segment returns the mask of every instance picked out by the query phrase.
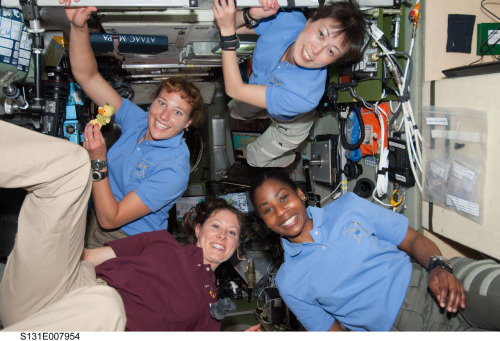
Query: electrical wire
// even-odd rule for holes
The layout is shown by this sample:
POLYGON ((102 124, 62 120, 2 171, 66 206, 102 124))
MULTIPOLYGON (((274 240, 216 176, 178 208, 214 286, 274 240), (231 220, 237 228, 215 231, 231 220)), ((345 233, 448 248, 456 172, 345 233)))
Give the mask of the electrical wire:
POLYGON ((337 186, 333 191, 320 201, 320 204, 321 208, 324 203, 326 201, 333 195, 337 192, 340 187, 342 183, 343 182, 339 182, 339 184, 337 186))
MULTIPOLYGON (((481 54, 479 59, 469 64, 470 65, 472 65, 480 62, 483 60, 485 53, 483 53, 483 47, 486 45, 489 51, 493 58, 500 61, 500 58, 495 55, 492 50, 491 46, 497 45, 500 41, 500 37, 494 44, 489 44, 488 42, 491 37, 499 32, 500 26, 496 29, 491 31, 491 32, 487 38, 483 41, 479 47, 479 51, 481 54)), ((490 14, 495 18, 500 21, 500 18, 485 7, 484 4, 486 0, 482 0, 480 5, 484 10, 490 14)))
POLYGON ((493 16, 498 20, 500 20, 500 17, 499 17, 487 9, 484 5, 484 2, 487 0, 482 0, 481 3, 481 7, 486 11, 493 16))
MULTIPOLYGON (((378 118, 379 122, 380 129, 381 135, 378 139, 378 146, 380 151, 376 167, 376 185, 372 195, 376 194, 379 197, 383 197, 387 192, 388 185, 389 181, 388 173, 389 161, 388 162, 389 150, 385 144, 387 128, 383 118, 385 117, 387 123, 389 120, 389 116, 382 107, 379 106, 380 100, 373 105, 368 105, 368 108, 372 110, 378 118)), ((385 98, 385 91, 381 95, 381 100, 385 98)))
POLYGON ((383 83, 384 87, 391 89, 394 93, 398 92, 398 90, 391 84, 386 82, 388 81, 377 77, 368 77, 363 79, 358 80, 358 83, 361 83, 367 81, 372 81, 374 80, 379 81, 383 83))
MULTIPOLYGON (((345 129, 347 120, 347 117, 342 117, 339 114, 340 132, 340 139, 342 144, 345 149, 352 151, 358 149, 364 140, 365 136, 365 129, 360 111, 356 104, 353 105, 355 115, 358 119, 359 127, 359 131, 360 135, 358 141, 353 144, 347 141, 347 137, 345 133, 345 129)), ((352 86, 350 91, 353 91, 352 86)))
POLYGON ((493 46, 497 45, 500 41, 500 37, 493 43, 489 43, 489 41, 492 37, 500 32, 500 23, 495 29, 491 30, 491 32, 486 39, 483 40, 480 45, 478 51, 479 49, 480 55, 481 57, 477 60, 469 64, 471 65, 475 64, 481 61, 484 57, 488 51, 493 58, 500 60, 495 54, 492 49, 492 45, 493 46), (483 51, 486 45, 487 51, 483 51))
POLYGON ((402 198, 401 203, 396 207, 400 209, 398 210, 395 208, 394 210, 399 213, 403 213, 406 207, 406 189, 405 187, 401 187, 399 190, 401 198, 402 198))
POLYGON ((396 207, 400 205, 402 203, 402 199, 403 199, 401 195, 400 196, 399 191, 396 187, 396 189, 394 189, 392 194, 390 198, 390 202, 392 206, 396 207))
MULTIPOLYGON (((401 101, 402 111, 404 116, 402 122, 404 126, 407 150, 408 155, 410 162, 410 166, 418 188, 422 193, 422 186, 421 186, 415 165, 416 164, 420 172, 422 172, 422 155, 420 147, 422 143, 422 137, 415 120, 410 102, 408 96, 403 97, 405 98, 400 97, 401 101)), ((392 56, 394 53, 387 48, 381 41, 383 34, 380 30, 370 27, 370 34, 382 51, 381 55, 385 64, 391 73, 399 91, 400 96, 408 94, 408 84, 410 63, 408 61, 404 72, 404 76, 401 76, 400 69, 392 56)), ((414 41, 416 34, 416 29, 418 22, 418 8, 419 2, 418 0, 411 15, 413 15, 413 29, 412 40, 414 41)), ((409 58, 412 53, 408 53, 409 58)))
MULTIPOLYGON (((380 197, 384 196, 387 192, 388 184, 389 183, 388 172, 389 163, 388 159, 389 153, 388 149, 385 145, 385 138, 387 127, 384 123, 383 117, 385 117, 387 122, 389 122, 389 115, 381 108, 379 104, 385 97, 385 89, 380 100, 374 104, 371 104, 367 102, 352 89, 351 90, 352 96, 362 102, 365 107, 373 111, 377 117, 379 121, 381 135, 378 140, 379 141, 378 145, 380 149, 380 152, 376 168, 377 170, 377 176, 376 186, 372 194, 372 195, 376 194, 380 197)), ((374 198, 379 202, 379 199, 374 198)))
POLYGON ((376 186, 374 190, 380 198, 387 193, 387 189, 389 181, 388 175, 389 161, 388 162, 389 151, 385 144, 385 135, 387 130, 383 120, 382 113, 388 119, 388 115, 377 103, 374 108, 376 113, 379 120, 381 134, 381 138, 379 140, 380 151, 380 155, 377 167, 377 179, 376 186))
MULTIPOLYGON (((388 114, 382 109, 380 107, 378 102, 374 105, 368 104, 364 99, 357 95, 355 91, 351 88, 351 94, 355 97, 362 101, 363 104, 368 108, 372 109, 376 115, 379 121, 381 136, 379 140, 380 152, 377 167, 377 177, 376 186, 371 196, 378 202, 384 204, 375 196, 382 197, 386 194, 389 180, 388 175, 388 169, 389 165, 388 158, 389 153, 388 149, 385 145, 385 135, 387 131, 387 127, 384 123, 382 115, 384 115, 389 123, 388 114)), ((384 61, 389 64, 389 69, 394 70, 397 68, 401 70, 399 63, 395 62, 389 55, 394 55, 394 52, 391 53, 372 33, 372 37, 380 47, 384 53, 384 61)), ((396 79, 397 72, 394 72, 395 84, 400 84, 401 80, 396 79)), ((382 95, 382 100, 385 96, 385 92, 382 95)))
POLYGON ((372 193, 372 198, 376 201, 381 205, 383 206, 392 208, 393 206, 391 204, 387 204, 382 201, 375 195, 376 191, 374 190, 372 193))

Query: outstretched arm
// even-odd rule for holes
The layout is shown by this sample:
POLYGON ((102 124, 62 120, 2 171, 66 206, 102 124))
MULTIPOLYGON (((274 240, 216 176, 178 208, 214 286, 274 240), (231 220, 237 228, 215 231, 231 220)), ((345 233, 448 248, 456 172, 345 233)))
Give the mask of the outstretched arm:
MULTIPOLYGON (((249 84, 244 83, 241 77, 237 59, 236 51, 230 51, 222 50, 223 74, 226 94, 230 97, 249 104, 263 108, 266 108, 266 86, 249 84)), ((253 32, 253 30, 245 29, 242 11, 236 11, 234 0, 214 0, 213 8, 214 16, 220 31, 221 36, 230 36, 235 34, 238 27, 238 33, 244 33, 253 32)), ((276 0, 258 0, 263 7, 253 8, 250 11, 251 16, 256 19, 261 19, 276 14, 279 8, 279 6, 276 0)))
POLYGON ((97 7, 66 7, 66 14, 70 24, 69 58, 70 58, 71 69, 76 81, 80 85, 87 96, 99 106, 107 104, 112 104, 117 111, 120 108, 122 101, 121 97, 98 72, 97 64, 90 42, 87 21, 93 11, 97 11, 97 7))
POLYGON ((100 264, 110 259, 115 258, 116 258, 116 254, 110 246, 99 247, 101 248, 92 249, 88 249, 84 248, 83 251, 81 259, 85 261, 87 261, 91 263, 96 267, 100 264))
MULTIPOLYGON (((102 106, 106 104, 112 104, 117 111, 122 103, 122 98, 107 82, 98 72, 96 59, 90 44, 87 21, 93 11, 98 10, 94 7, 81 7, 79 8, 66 8, 66 13, 71 25, 69 49, 70 59, 73 75, 84 91, 97 105, 102 106)), ((111 190, 108 177, 98 182, 93 182, 92 189, 92 195, 99 224, 103 229, 114 229, 122 226, 151 212, 149 208, 144 204, 134 191, 129 192, 123 199, 117 202, 111 190)), ((99 159, 106 160, 106 151, 105 141, 98 125, 88 124, 85 129, 83 146, 88 152, 91 160, 99 159)), ((101 171, 107 171, 106 167, 101 171)))
MULTIPOLYGON (((259 0, 260 7, 253 7, 249 9, 249 13, 251 17, 258 20, 266 18, 271 16, 277 13, 279 9, 279 4, 277 0, 259 0)), ((235 28, 237 34, 255 34, 253 27, 246 25, 243 15, 243 10, 238 10, 236 14, 236 19, 235 28)))
MULTIPOLYGON (((59 3, 69 7, 71 4, 71 0, 59 0, 59 3)), ((80 1, 81 0, 74 0, 75 2, 76 3, 80 1)))
MULTIPOLYGON (((446 305, 449 312, 457 312, 458 308, 465 309, 465 291, 462 282, 451 273, 441 268, 435 267, 429 274, 429 279, 428 286, 432 293, 438 300, 441 307, 445 309, 446 305)), ((417 260, 426 270, 430 259, 433 255, 441 255, 439 248, 428 238, 420 234, 409 226, 407 233, 404 239, 398 247, 400 250, 404 251, 417 260)))

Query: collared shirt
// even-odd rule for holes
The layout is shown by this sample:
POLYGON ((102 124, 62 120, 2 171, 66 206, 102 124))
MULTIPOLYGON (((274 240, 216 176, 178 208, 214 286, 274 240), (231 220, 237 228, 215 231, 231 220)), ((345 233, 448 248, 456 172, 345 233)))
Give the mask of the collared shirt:
POLYGON ((190 173, 189 150, 183 139, 183 131, 178 135, 168 139, 157 141, 144 140, 139 145, 138 142, 144 137, 148 127, 148 113, 128 100, 123 98, 121 107, 114 116, 117 123, 121 126, 122 132, 120 137, 107 152, 109 179, 111 189, 117 201, 122 200, 129 192, 134 191, 145 205, 150 209, 151 213, 127 224, 120 228, 126 233, 132 235, 143 232, 167 229, 168 221, 168 212, 185 191, 187 187, 190 173))
POLYGON ((329 329, 336 319, 346 327, 352 330, 390 330, 399 311, 407 290, 412 270, 412 266, 408 255, 397 248, 406 235, 408 227, 408 219, 404 216, 360 198, 352 193, 348 193, 323 208, 310 207, 307 212, 313 220, 313 228, 310 233, 315 242, 294 244, 282 238, 285 260, 276 277, 276 281, 280 294, 287 305, 308 330, 325 331, 329 329))
POLYGON ((302 68, 280 60, 289 46, 296 41, 298 35, 305 26, 306 20, 304 14, 298 11, 279 12, 274 16, 262 20, 254 29, 255 33, 259 35, 252 58, 252 74, 249 80, 250 84, 266 85, 266 104, 269 115, 273 118, 280 120, 291 120, 301 114, 309 112, 317 107, 324 93, 327 74, 327 67, 315 69, 302 68))
POLYGON ((127 317, 126 331, 220 331, 220 322, 211 317, 209 304, 217 301, 216 295, 215 276, 210 265, 204 264, 202 249, 194 245, 181 246, 169 232, 163 230, 153 232, 143 233, 117 240, 108 243, 118 257, 109 260, 96 267, 96 276, 106 281, 108 285, 115 288, 122 297, 127 317))

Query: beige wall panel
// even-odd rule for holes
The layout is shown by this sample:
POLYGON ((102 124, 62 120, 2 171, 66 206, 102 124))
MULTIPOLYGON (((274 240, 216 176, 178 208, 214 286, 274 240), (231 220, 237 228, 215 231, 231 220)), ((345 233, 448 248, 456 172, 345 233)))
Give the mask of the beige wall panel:
MULTIPOLYGON (((421 19, 424 24, 422 28, 425 35, 425 73, 424 77, 426 81, 445 78, 441 70, 467 65, 481 58, 476 55, 477 41, 477 23, 484 23, 499 22, 482 9, 480 0, 425 0, 421 2, 423 9, 422 17, 421 19), (464 14, 476 16, 472 40, 471 53, 447 53, 446 51, 448 24, 448 14, 464 14)), ((486 1, 485 7, 492 12, 496 14, 500 13, 500 2, 490 2, 486 1)), ((496 60, 491 56, 485 56, 481 62, 490 62, 496 60)))
MULTIPOLYGON (((458 107, 486 111, 488 118, 487 156, 486 161, 485 182, 483 198, 483 212, 484 218, 482 224, 476 223, 454 212, 435 205, 432 223, 434 232, 445 237, 495 258, 500 259, 500 190, 498 172, 500 168, 500 134, 497 133, 500 126, 500 112, 498 102, 500 91, 500 73, 495 74, 438 80, 435 87, 435 105, 441 107, 458 107)), ((430 82, 424 82, 422 90, 422 100, 423 106, 430 104, 430 82)), ((424 200, 422 210, 422 224, 424 228, 429 228, 428 218, 429 206, 424 200)))

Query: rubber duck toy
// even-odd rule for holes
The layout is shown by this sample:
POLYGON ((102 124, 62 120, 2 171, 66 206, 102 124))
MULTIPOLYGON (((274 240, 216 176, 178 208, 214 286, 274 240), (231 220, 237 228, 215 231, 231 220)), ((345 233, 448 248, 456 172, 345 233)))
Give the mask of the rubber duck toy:
POLYGON ((106 105, 98 107, 98 113, 95 119, 90 121, 90 123, 94 124, 98 123, 100 128, 105 125, 111 121, 111 117, 113 116, 115 112, 115 108, 114 106, 110 104, 106 104, 106 105))

